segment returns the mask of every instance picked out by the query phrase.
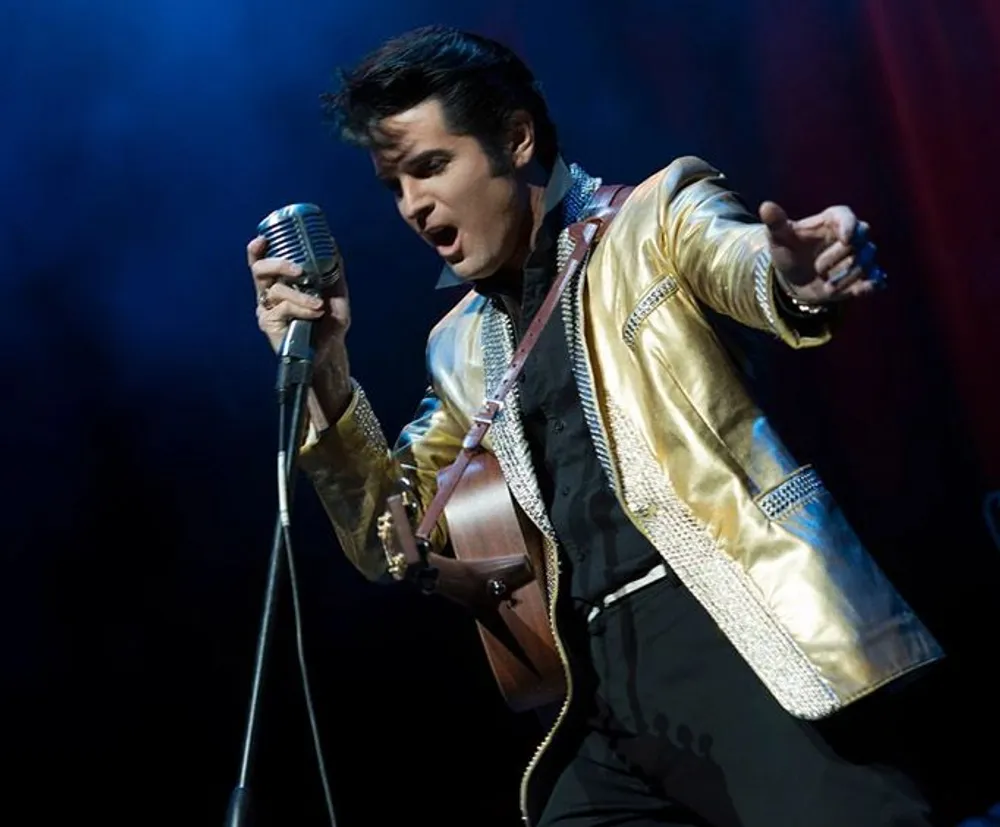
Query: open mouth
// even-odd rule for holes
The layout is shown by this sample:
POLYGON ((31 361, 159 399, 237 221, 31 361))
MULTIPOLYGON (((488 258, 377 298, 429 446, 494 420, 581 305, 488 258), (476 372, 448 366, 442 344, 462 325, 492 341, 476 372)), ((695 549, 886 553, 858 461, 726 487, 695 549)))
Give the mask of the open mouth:
POLYGON ((445 225, 434 229, 427 231, 427 235, 433 245, 437 248, 438 252, 443 254, 451 250, 457 240, 457 228, 450 225, 445 225))

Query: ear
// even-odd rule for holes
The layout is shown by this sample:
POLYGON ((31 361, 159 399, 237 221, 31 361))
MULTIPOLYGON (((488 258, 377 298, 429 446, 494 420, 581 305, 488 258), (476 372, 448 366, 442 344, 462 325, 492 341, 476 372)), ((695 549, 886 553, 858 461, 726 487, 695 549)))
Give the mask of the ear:
POLYGON ((534 160, 536 147, 534 124, 530 114, 522 110, 517 110, 511 117, 510 121, 508 146, 511 156, 512 167, 516 170, 523 170, 534 160))

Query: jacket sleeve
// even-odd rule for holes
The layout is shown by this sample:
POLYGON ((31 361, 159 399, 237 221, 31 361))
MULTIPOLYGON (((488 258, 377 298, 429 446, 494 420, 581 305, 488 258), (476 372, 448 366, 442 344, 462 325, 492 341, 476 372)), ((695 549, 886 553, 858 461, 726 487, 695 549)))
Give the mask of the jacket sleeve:
MULTIPOLYGON (((387 498, 398 491, 401 477, 407 477, 423 511, 437 490, 437 473, 454 461, 461 447, 464 430, 433 388, 428 388, 412 422, 403 429, 394 447, 390 448, 380 424, 361 386, 355 382, 351 403, 341 419, 320 433, 309 431, 300 454, 300 466, 310 479, 332 524, 341 547, 352 564, 369 580, 378 580, 386 574, 386 562, 377 531, 377 519, 385 511, 387 498)), ((436 549, 443 549, 446 538, 442 520, 430 538, 436 549)))
POLYGON ((663 171, 658 201, 661 252, 667 258, 678 277, 698 300, 714 310, 750 327, 772 333, 790 346, 797 348, 823 344, 831 338, 831 323, 837 314, 831 309, 819 317, 799 317, 781 305, 767 241, 766 228, 727 185, 724 175, 700 158, 684 157, 676 160, 663 171))

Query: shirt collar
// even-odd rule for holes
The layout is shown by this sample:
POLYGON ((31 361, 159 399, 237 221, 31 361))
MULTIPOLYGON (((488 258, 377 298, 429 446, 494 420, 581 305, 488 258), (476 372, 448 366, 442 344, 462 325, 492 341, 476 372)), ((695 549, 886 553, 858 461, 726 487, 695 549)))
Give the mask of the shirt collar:
MULTIPOLYGON (((557 156, 544 193, 543 206, 545 216, 549 215, 566 197, 577 183, 576 164, 572 170, 561 156, 557 156)), ((441 272, 435 289, 441 289, 451 287, 465 283, 455 274, 450 266, 445 264, 441 272)))

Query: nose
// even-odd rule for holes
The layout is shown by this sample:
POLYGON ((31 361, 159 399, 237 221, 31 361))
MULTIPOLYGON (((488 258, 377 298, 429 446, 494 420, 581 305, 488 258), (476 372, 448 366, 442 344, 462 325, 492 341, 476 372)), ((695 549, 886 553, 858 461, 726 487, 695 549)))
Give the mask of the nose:
POLYGON ((410 178, 400 181, 401 195, 399 203, 399 209, 404 219, 422 231, 433 208, 433 200, 429 193, 420 181, 410 178))

